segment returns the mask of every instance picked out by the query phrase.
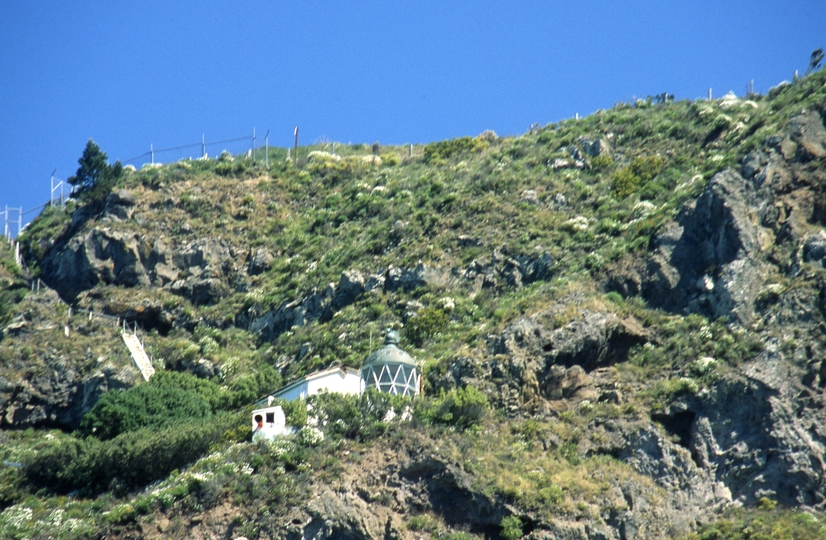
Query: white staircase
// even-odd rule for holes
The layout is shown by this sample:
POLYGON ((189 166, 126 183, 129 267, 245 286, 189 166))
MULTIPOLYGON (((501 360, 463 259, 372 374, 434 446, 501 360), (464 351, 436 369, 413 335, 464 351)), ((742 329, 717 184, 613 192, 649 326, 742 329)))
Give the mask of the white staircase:
POLYGON ((148 381, 155 372, 155 371, 137 335, 127 332, 123 332, 122 337, 135 363, 145 380, 148 381))

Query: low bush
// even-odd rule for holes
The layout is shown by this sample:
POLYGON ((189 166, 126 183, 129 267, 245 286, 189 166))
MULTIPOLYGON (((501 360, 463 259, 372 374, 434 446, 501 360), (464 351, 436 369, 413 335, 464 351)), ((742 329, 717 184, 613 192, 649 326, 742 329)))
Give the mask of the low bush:
POLYGON ((24 466, 24 473, 30 484, 60 493, 66 493, 77 490, 86 496, 112 490, 119 494, 163 478, 172 472, 196 460, 209 451, 210 447, 219 441, 225 432, 247 421, 247 415, 239 413, 220 416, 208 422, 181 424, 166 429, 155 431, 145 429, 124 433, 110 440, 102 441, 92 437, 84 439, 72 437, 60 439, 38 449, 24 466))
POLYGON ((410 403, 411 399, 380 392, 370 387, 362 394, 357 396, 332 393, 328 394, 324 393, 313 396, 308 400, 308 414, 315 417, 326 432, 331 435, 365 441, 374 439, 386 432, 391 421, 404 414, 410 403))
POLYGON ((501 536, 506 540, 517 540, 523 536, 522 523, 519 517, 511 515, 503 518, 500 525, 501 529, 501 536))
POLYGON ((486 141, 481 139, 468 137, 461 137, 459 138, 431 143, 425 146, 424 151, 424 158, 427 163, 433 163, 448 159, 453 156, 461 153, 481 151, 490 144, 486 141))
POLYGON ((612 183, 612 187, 614 192, 618 198, 624 198, 638 191, 647 183, 659 174, 665 163, 662 157, 656 156, 641 156, 633 159, 631 164, 618 170, 615 174, 612 183))
POLYGON ((429 307, 424 309, 416 316, 411 318, 404 327, 405 334, 409 342, 416 347, 421 347, 425 341, 432 337, 437 333, 447 327, 449 320, 447 315, 444 310, 437 308, 429 307))
POLYGON ((426 424, 438 424, 451 425, 461 429, 466 429, 479 425, 488 413, 490 406, 486 396, 473 387, 469 386, 464 388, 453 389, 446 393, 442 393, 439 397, 431 399, 424 399, 417 402, 416 417, 426 424))
POLYGON ((144 429, 157 430, 184 421, 211 416, 212 410, 208 402, 195 392, 185 390, 173 386, 161 387, 150 384, 144 384, 125 390, 116 390, 105 393, 91 410, 83 418, 80 428, 83 433, 104 440, 112 439, 123 433, 144 429))

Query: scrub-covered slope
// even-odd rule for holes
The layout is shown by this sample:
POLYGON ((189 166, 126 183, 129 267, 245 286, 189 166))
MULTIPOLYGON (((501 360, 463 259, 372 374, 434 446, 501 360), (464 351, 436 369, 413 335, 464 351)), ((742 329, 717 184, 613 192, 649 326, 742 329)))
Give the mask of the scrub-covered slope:
POLYGON ((124 171, 102 189, 90 190, 64 208, 48 208, 21 238, 28 272, 45 285, 28 295, 24 273, 9 264, 0 355, 0 414, 5 460, 22 465, 4 468, 0 524, 21 537, 107 533, 127 537, 447 537, 677 538, 703 527, 723 539, 771 523, 818 538, 826 488, 824 480, 826 209, 826 74, 820 71, 761 96, 690 102, 659 96, 532 130, 518 138, 484 134, 412 147, 344 145, 302 148, 297 165, 274 149, 269 167, 238 155, 124 171), (274 444, 249 443, 245 404, 301 376, 336 364, 358 367, 388 327, 401 330, 402 345, 421 362, 426 396, 408 403, 372 395, 288 406, 291 422, 307 426, 294 438, 274 444), (138 328, 160 375, 142 385, 115 327, 105 315, 138 328))

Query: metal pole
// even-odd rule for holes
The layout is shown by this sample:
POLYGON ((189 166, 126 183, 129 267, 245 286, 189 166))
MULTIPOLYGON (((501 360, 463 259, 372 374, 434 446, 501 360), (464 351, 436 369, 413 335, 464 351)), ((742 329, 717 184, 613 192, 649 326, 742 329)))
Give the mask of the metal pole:
POLYGON ((712 88, 709 88, 708 91, 708 101, 711 101, 712 99, 712 88))
POLYGON ((265 166, 268 170, 269 167, 268 162, 268 137, 270 130, 268 130, 265 136, 265 166))
POLYGON ((7 239, 9 238, 9 224, 8 207, 6 204, 5 209, 5 214, 4 212, 5 218, 5 225, 4 234, 7 239))
POLYGON ((206 154, 205 147, 205 136, 206 135, 202 134, 202 156, 200 157, 205 158, 206 154))
POLYGON ((53 206, 54 185, 54 175, 57 169, 54 169, 52 173, 51 174, 51 186, 52 184, 50 195, 50 206, 53 206))
POLYGON ((297 166, 298 156, 298 142, 299 130, 298 126, 296 126, 294 131, 295 139, 295 150, 294 161, 294 165, 297 166))
POLYGON ((255 161, 255 148, 256 134, 256 130, 254 126, 253 130, 252 145, 252 158, 253 164, 255 161))

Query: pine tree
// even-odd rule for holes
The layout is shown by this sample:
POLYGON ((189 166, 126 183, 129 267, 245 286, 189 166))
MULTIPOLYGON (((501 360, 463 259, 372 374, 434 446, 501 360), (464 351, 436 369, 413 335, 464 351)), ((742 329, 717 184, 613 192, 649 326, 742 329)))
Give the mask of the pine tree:
POLYGON ((87 143, 82 155, 78 160, 80 166, 77 170, 75 175, 68 178, 67 182, 72 185, 77 193, 88 199, 100 199, 110 192, 117 179, 122 175, 123 168, 119 160, 114 166, 108 165, 107 156, 91 138, 87 143))
POLYGON ((83 191, 92 188, 97 180, 108 171, 107 154, 101 150, 99 146, 90 138, 84 150, 82 156, 77 160, 80 166, 77 170, 75 175, 68 178, 68 183, 74 186, 79 191, 83 191))

